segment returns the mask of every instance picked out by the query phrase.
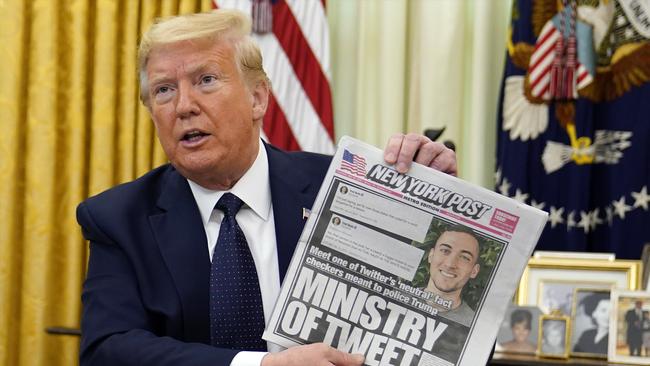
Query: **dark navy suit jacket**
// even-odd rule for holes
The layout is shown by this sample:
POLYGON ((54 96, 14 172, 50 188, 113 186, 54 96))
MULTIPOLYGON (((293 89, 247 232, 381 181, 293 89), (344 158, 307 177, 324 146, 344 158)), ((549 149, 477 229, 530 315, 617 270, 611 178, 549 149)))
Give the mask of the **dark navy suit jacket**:
MULTIPOLYGON (((136 180, 113 188, 81 203, 77 210, 77 218, 86 239, 90 241, 89 267, 82 295, 83 302, 81 356, 81 365, 228 365, 238 351, 210 347, 208 296, 210 263, 205 233, 199 211, 187 182, 171 165, 164 165, 136 180)), ((331 157, 306 153, 287 153, 266 145, 268 154, 272 200, 275 221, 280 278, 284 276, 305 222, 302 213, 302 208, 311 208, 330 162, 331 157)))

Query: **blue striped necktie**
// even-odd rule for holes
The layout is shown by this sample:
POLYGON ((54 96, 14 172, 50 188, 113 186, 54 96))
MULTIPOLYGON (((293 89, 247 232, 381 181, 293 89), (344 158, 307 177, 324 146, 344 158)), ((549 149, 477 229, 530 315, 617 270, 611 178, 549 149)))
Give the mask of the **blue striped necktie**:
POLYGON ((210 319, 211 341, 212 345, 229 349, 266 351, 266 342, 261 338, 265 325, 262 301, 258 278, 253 258, 244 235, 235 218, 243 203, 238 197, 230 193, 225 193, 216 204, 215 208, 224 212, 224 217, 221 223, 218 238, 212 259, 210 279, 210 319))

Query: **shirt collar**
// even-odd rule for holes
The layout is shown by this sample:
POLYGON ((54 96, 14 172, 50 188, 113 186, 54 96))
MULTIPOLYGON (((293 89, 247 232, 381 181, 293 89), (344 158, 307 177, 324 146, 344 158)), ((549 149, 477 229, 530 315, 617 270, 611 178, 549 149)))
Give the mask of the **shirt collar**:
POLYGON ((229 192, 234 194, 238 197, 262 219, 265 221, 269 218, 271 206, 271 197, 269 179, 269 170, 267 153, 263 143, 260 140, 258 154, 253 164, 248 170, 230 190, 226 191, 219 191, 207 189, 192 181, 187 179, 200 212, 203 223, 205 226, 210 218, 215 205, 224 193, 229 192))

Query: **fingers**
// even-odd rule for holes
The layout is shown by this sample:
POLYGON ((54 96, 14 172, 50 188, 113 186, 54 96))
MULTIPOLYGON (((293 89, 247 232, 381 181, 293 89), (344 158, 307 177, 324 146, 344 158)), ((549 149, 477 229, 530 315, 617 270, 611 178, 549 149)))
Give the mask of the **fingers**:
POLYGON ((319 343, 311 345, 316 348, 318 353, 322 353, 325 360, 329 361, 330 364, 337 366, 362 366, 365 359, 364 355, 358 354, 352 354, 338 350, 334 348, 323 343, 319 343))
POLYGON ((428 138, 422 135, 411 133, 406 135, 400 134, 396 134, 390 137, 386 146, 384 153, 384 159, 389 164, 394 164, 397 171, 401 173, 406 173, 410 167, 412 161, 441 171, 456 176, 457 174, 457 166, 456 157, 454 151, 448 148, 441 143, 432 141, 428 138))
MULTIPOLYGON (((433 148, 437 152, 428 164, 423 162, 422 164, 454 176, 457 176, 457 164, 456 155, 454 151, 446 147, 440 143, 432 142, 439 147, 433 148)), ((418 158, 420 155, 418 153, 418 158)), ((415 160, 419 163, 419 161, 415 160)))
POLYGON ((396 163, 399 152, 402 144, 402 140, 404 139, 404 134, 398 133, 391 136, 388 141, 385 148, 384 153, 384 158, 387 163, 391 165, 396 163))
POLYGON ((279 353, 274 354, 268 353, 262 360, 262 366, 302 366, 306 365, 315 366, 325 365, 346 366, 362 366, 365 359, 363 355, 355 354, 355 355, 340 351, 323 343, 316 343, 307 345, 293 347, 279 353))
POLYGON ((333 365, 340 366, 358 366, 363 365, 365 358, 362 354, 351 354, 337 350, 337 349, 330 347, 330 351, 328 355, 328 359, 333 365))
POLYGON ((401 173, 406 173, 410 166, 412 161, 421 145, 425 144, 429 139, 424 136, 411 133, 406 135, 400 134, 396 134, 390 137, 385 150, 385 160, 390 164, 395 164, 396 170, 401 173))

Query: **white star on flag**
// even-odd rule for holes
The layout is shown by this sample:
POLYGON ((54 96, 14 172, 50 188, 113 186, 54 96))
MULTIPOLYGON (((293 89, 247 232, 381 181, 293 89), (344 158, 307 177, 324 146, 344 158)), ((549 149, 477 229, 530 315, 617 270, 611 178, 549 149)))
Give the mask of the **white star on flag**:
POLYGON ((647 211, 648 209, 648 205, 650 201, 650 195, 648 195, 647 190, 647 186, 645 186, 638 192, 631 192, 632 197, 636 200, 635 201, 633 205, 634 208, 640 207, 644 207, 642 208, 647 211))
POLYGON ((599 208, 595 208, 590 214, 591 226, 591 231, 593 231, 596 229, 597 225, 599 225, 603 223, 602 219, 599 216, 599 208))
POLYGON ((500 186, 499 187, 499 191, 502 195, 507 196, 509 196, 509 190, 511 185, 508 181, 507 178, 504 178, 500 186))
POLYGON ((531 206, 536 208, 540 210, 543 210, 546 204, 543 202, 539 202, 539 203, 535 200, 533 199, 530 204, 531 206))
POLYGON ((568 214, 567 219, 567 231, 571 228, 576 226, 576 222, 574 217, 575 215, 575 211, 572 211, 568 214))
POLYGON ((551 226, 553 229, 556 225, 565 223, 564 222, 563 216, 564 212, 564 208, 562 207, 561 207, 557 209, 553 206, 551 206, 550 210, 550 214, 548 219, 551 223, 551 226))
POLYGON ((516 189, 516 192, 514 197, 513 198, 517 201, 523 203, 525 203, 529 196, 529 194, 521 192, 521 190, 520 189, 516 189))
POLYGON ((612 206, 610 205, 611 206, 607 206, 605 210, 606 210, 606 215, 608 224, 610 227, 613 223, 614 211, 612 206))
POLYGON ((625 196, 623 196, 617 201, 613 201, 612 204, 614 207, 616 215, 618 215, 621 219, 625 219, 625 216, 626 212, 631 211, 631 206, 626 205, 625 200, 625 196))
POLYGON ((580 214, 581 218, 579 224, 578 222, 577 227, 580 227, 584 229, 585 234, 589 232, 591 224, 591 216, 589 212, 587 212, 581 211, 580 214))

